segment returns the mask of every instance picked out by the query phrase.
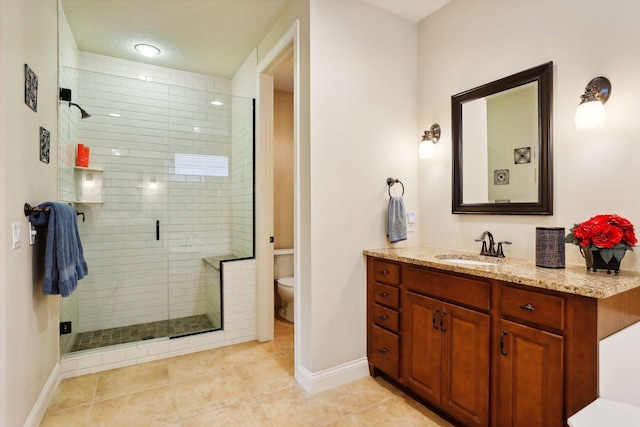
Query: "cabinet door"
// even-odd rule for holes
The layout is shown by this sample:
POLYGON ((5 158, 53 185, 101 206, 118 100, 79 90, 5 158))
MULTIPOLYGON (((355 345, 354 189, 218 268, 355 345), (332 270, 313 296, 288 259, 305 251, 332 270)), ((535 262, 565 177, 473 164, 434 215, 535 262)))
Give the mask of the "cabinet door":
POLYGON ((401 325, 402 333, 401 344, 402 348, 401 357, 401 379, 404 384, 427 400, 438 405, 440 401, 441 353, 441 335, 440 326, 441 302, 437 300, 409 292, 402 292, 402 299, 401 325))
POLYGON ((563 416, 563 337, 540 330, 501 319, 500 329, 502 348, 496 351, 499 358, 497 417, 499 426, 522 427, 543 427, 564 425, 563 416))
POLYGON ((489 315, 446 303, 442 303, 443 322, 442 333, 442 382, 441 407, 466 425, 489 426, 490 348, 490 319, 489 315))

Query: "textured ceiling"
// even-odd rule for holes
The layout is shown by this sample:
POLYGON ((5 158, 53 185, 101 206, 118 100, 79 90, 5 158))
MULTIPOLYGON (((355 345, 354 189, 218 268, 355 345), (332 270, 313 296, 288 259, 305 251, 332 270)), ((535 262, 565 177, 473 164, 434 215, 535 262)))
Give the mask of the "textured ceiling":
MULTIPOLYGON (((237 71, 292 0, 61 0, 63 9, 80 50, 145 63, 230 79, 237 71), (134 44, 147 43, 160 48, 162 55, 152 58, 141 57, 134 49, 134 44)), ((364 0, 370 3, 416 22, 451 0, 364 0)))
POLYGON ((282 13, 291 0, 61 0, 63 9, 80 50, 109 56, 225 78, 231 78, 282 13), (159 48, 163 54, 150 59, 142 57, 134 50, 134 44, 147 43, 159 48))

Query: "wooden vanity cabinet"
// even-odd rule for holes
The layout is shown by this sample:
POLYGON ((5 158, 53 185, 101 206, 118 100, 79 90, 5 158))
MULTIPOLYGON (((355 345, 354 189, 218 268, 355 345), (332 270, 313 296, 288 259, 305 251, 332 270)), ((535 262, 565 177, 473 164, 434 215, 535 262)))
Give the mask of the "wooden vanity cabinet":
POLYGON ((490 366, 489 362, 490 316, 480 310, 489 308, 489 283, 407 267, 401 298, 401 383, 428 401, 467 425, 489 426, 489 394, 490 366), (478 298, 478 293, 469 298, 458 294, 463 288, 469 285, 486 294, 484 298, 484 307, 465 307, 453 301, 461 300, 467 303, 478 298))
MULTIPOLYGON (((619 313, 629 297, 622 295, 602 300, 526 286, 368 256, 367 260, 368 282, 368 356, 371 375, 383 374, 397 385, 411 392, 436 410, 451 417, 456 425, 468 426, 515 427, 560 427, 566 425, 566 419, 597 398, 597 340, 637 320, 638 316, 620 319, 619 313)), ((639 287, 635 300, 640 308, 639 287)))
POLYGON ((489 316, 475 311, 410 292, 403 294, 403 320, 401 358, 402 373, 401 382, 419 395, 459 420, 465 420, 466 425, 489 426, 489 316))
POLYGON ((531 427, 560 426, 564 425, 563 405, 564 399, 564 341, 566 300, 564 296, 546 294, 523 289, 502 283, 499 295, 501 317, 498 330, 500 334, 497 376, 497 406, 496 417, 498 426, 531 427))
POLYGON ((500 320, 501 340, 498 374, 499 378, 497 388, 498 400, 496 416, 498 426, 529 427, 563 426, 563 337, 534 328, 505 320, 500 320))
POLYGON ((372 376, 376 376, 380 370, 396 381, 399 377, 399 364, 400 342, 399 338, 400 268, 399 264, 372 258, 368 258, 368 284, 367 288, 368 316, 367 329, 368 333, 367 350, 370 372, 372 376))

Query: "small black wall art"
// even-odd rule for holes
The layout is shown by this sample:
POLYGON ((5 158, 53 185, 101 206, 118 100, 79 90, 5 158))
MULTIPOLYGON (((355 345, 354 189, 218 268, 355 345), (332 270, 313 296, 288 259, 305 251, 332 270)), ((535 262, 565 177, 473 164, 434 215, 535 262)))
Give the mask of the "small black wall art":
POLYGON ((38 81, 38 77, 28 65, 29 64, 25 64, 25 103, 35 112, 37 112, 37 103, 38 81))
POLYGON ((499 170, 494 170, 494 185, 508 185, 509 183, 509 169, 497 169, 499 170))
POLYGON ((514 149, 514 163, 517 164, 524 164, 531 163, 531 147, 521 147, 523 148, 518 148, 514 149))
POLYGON ((50 132, 44 128, 40 126, 40 161, 45 163, 49 163, 50 159, 50 132))

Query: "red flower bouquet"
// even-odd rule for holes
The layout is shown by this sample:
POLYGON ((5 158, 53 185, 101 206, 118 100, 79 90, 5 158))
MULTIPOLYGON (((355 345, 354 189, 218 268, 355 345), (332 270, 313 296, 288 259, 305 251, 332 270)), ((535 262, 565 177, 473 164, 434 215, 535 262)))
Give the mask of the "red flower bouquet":
POLYGON ((598 252, 604 262, 607 263, 614 257, 619 263, 624 256, 626 250, 632 250, 632 246, 636 245, 637 241, 634 231, 633 224, 628 220, 617 215, 610 214, 608 215, 598 215, 582 223, 574 225, 570 232, 565 238, 565 242, 580 245, 582 250, 589 250, 593 252, 598 252))

